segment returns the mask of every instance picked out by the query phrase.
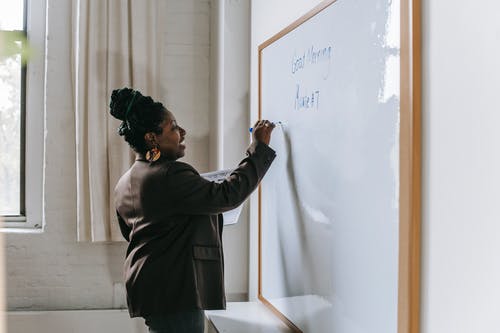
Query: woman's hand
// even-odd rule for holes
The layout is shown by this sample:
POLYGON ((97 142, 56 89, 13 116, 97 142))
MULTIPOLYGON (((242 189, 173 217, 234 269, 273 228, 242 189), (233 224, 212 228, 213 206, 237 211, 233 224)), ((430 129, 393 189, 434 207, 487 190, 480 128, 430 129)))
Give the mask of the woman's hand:
POLYGON ((271 137, 271 133, 275 127, 276 125, 273 123, 267 120, 260 120, 255 123, 255 124, 252 131, 253 140, 260 142, 262 142, 268 145, 270 141, 271 137))

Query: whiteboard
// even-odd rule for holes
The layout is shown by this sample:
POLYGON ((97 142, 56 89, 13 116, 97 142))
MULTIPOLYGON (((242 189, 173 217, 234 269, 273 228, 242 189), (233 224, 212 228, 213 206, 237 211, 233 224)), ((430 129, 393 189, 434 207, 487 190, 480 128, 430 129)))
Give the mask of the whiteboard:
POLYGON ((259 297, 285 318, 294 328, 305 332, 384 333, 398 332, 398 288, 400 232, 400 110, 401 105, 400 82, 400 0, 339 0, 327 2, 314 11, 259 47, 259 117, 280 123, 274 131, 270 145, 278 154, 261 185, 259 201, 259 297))

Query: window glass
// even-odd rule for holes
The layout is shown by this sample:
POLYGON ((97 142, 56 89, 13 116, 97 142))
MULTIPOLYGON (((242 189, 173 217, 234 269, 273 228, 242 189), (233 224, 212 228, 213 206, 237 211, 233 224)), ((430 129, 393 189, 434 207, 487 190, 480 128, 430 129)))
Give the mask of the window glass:
MULTIPOLYGON (((0 215, 12 215, 16 216, 22 214, 21 192, 22 180, 22 154, 23 140, 22 136, 23 116, 22 102, 23 76, 21 54, 0 58, 0 215)), ((13 43, 13 31, 22 32, 24 28, 24 0, 0 0, 0 32, 3 39, 2 47, 7 47, 8 43, 13 43)), ((15 41, 16 44, 22 41, 15 41)))
POLYGON ((21 68, 21 56, 15 56, 0 60, 0 154, 0 215, 20 215, 20 185, 21 171, 20 167, 21 153, 21 110, 20 106, 21 68))
POLYGON ((24 0, 0 0, 0 30, 23 30, 24 22, 24 0))

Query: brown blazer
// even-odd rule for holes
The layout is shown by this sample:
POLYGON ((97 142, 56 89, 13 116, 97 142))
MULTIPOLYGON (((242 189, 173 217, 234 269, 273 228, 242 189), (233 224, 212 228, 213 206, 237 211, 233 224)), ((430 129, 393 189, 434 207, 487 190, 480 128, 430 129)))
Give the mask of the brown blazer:
POLYGON ((276 153, 264 143, 252 143, 247 151, 247 156, 224 183, 219 184, 205 180, 195 169, 186 163, 161 159, 152 163, 139 159, 131 167, 120 179, 115 189, 115 203, 120 229, 125 239, 129 242, 124 268, 128 307, 131 317, 165 314, 182 310, 201 309, 225 309, 224 268, 222 241, 223 222, 221 213, 234 208, 241 204, 257 186, 270 166, 276 153))

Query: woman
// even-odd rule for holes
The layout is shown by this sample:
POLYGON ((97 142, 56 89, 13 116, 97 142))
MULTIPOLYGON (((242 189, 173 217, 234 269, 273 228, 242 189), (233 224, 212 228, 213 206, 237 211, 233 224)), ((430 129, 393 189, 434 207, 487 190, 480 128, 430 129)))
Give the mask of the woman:
POLYGON ((136 152, 136 161, 120 179, 115 189, 115 204, 121 232, 129 243, 124 266, 129 313, 131 317, 144 317, 150 332, 204 332, 204 309, 225 309, 224 270, 222 243, 222 212, 235 208, 243 202, 258 185, 274 159, 276 153, 268 146, 274 125, 268 121, 258 121, 253 130, 253 141, 247 151, 247 156, 224 182, 220 184, 207 181, 190 165, 176 160, 184 156, 186 131, 178 125, 173 114, 157 102, 135 90, 125 88, 113 91, 110 104, 110 114, 122 121, 119 132, 136 152))

